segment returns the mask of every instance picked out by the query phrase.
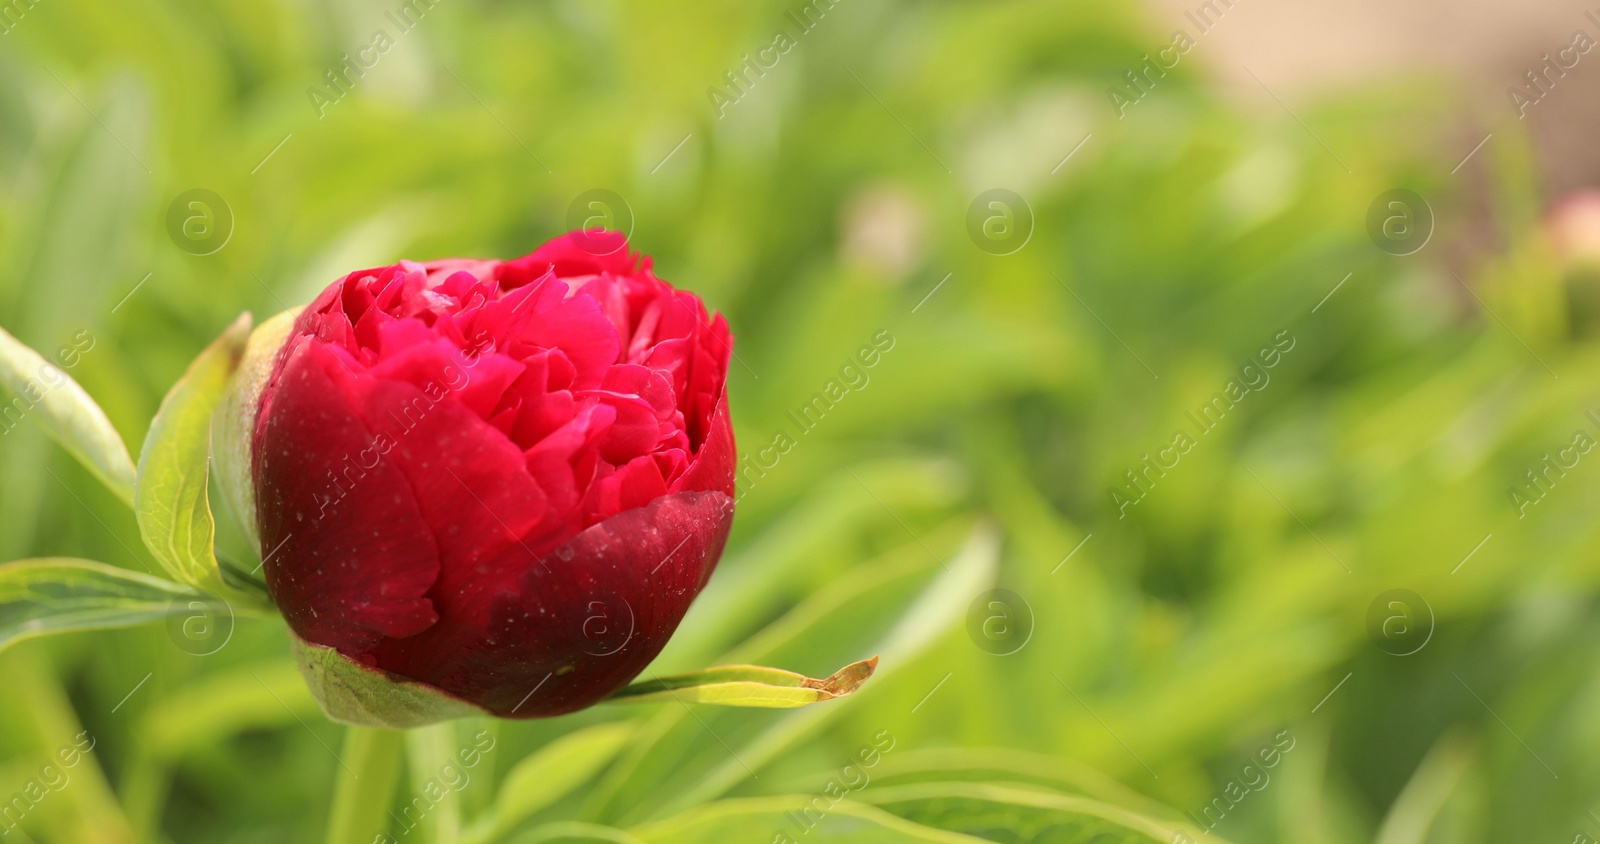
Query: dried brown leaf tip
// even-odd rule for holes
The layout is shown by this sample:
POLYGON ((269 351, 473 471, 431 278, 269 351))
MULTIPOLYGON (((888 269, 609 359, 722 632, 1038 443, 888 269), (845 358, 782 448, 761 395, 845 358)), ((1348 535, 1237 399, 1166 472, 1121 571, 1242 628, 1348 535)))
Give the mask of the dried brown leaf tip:
POLYGON ((847 665, 828 677, 820 680, 807 678, 801 683, 801 687, 818 690, 824 699, 842 697, 853 693, 873 675, 878 663, 878 656, 847 665))

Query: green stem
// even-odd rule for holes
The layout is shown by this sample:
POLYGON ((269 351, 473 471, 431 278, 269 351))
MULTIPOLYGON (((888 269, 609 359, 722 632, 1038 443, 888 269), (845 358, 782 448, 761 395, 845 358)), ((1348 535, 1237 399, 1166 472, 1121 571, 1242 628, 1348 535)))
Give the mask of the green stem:
POLYGON ((388 829, 388 811, 396 782, 404 733, 395 731, 352 726, 348 727, 341 759, 350 772, 337 768, 334 801, 327 830, 326 844, 368 844, 388 829))
MULTIPOLYGON (((492 760, 485 759, 483 764, 467 766, 468 784, 460 790, 461 813, 464 820, 484 817, 492 808, 498 792, 498 785, 495 774, 497 767, 492 760)), ((463 747, 469 742, 475 742, 477 734, 488 733, 491 742, 498 743, 500 732, 499 720, 492 718, 477 718, 462 722, 463 731, 474 738, 463 741, 463 747)))
POLYGON ((406 734, 410 776, 413 795, 413 806, 418 805, 417 796, 421 798, 426 809, 421 815, 421 825, 425 832, 423 840, 435 844, 458 844, 461 824, 459 793, 441 780, 445 767, 452 765, 458 745, 455 723, 449 721, 409 730, 406 734))

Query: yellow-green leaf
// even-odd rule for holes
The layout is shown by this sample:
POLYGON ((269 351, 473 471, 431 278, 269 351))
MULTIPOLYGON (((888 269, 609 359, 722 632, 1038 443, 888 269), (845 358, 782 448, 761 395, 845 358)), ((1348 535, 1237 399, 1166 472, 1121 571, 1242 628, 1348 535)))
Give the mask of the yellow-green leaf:
POLYGON ((135 468, 126 446, 99 406, 69 375, 0 328, 0 383, 12 396, 5 422, 11 425, 13 416, 34 418, 45 432, 71 454, 114 493, 130 506, 134 503, 135 468))
POLYGON ((749 665, 719 666, 696 672, 633 683, 607 700, 619 703, 670 701, 740 707, 771 708, 792 708, 846 696, 857 690, 875 671, 878 659, 874 657, 845 666, 826 679, 813 679, 797 673, 774 668, 749 665))
POLYGON ((191 363, 190 367, 168 393, 150 427, 139 460, 134 498, 135 512, 145 544, 169 573, 181 583, 257 606, 266 603, 262 591, 243 592, 223 581, 214 550, 215 524, 208 497, 211 415, 225 392, 242 355, 250 332, 250 316, 244 313, 191 363))

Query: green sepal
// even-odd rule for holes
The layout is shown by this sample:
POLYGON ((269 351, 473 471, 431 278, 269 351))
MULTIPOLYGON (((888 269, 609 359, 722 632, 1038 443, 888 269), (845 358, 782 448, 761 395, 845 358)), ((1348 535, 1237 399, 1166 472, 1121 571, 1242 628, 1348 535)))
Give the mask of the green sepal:
MULTIPOLYGON (((256 506, 251 467, 251 446, 261 396, 279 351, 289 336, 300 308, 292 308, 262 321, 250 334, 229 387, 217 405, 211 419, 212 467, 222 499, 259 560, 262 554, 270 553, 270 549, 261 550, 256 519, 256 506)), ((259 570, 253 576, 260 579, 259 570)))
POLYGON ((493 715, 489 711, 434 687, 356 662, 334 649, 304 641, 291 632, 294 654, 311 693, 330 720, 348 725, 394 729, 408 729, 460 718, 493 715))

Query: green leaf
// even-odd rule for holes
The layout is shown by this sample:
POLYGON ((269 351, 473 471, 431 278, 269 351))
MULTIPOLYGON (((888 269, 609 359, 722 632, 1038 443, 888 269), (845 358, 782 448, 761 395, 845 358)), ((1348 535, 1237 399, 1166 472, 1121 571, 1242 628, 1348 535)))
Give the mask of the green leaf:
POLYGON ((1475 759, 1475 748, 1463 730, 1458 729, 1444 734, 1427 754, 1390 808, 1374 839, 1377 844, 1424 844, 1429 840, 1449 840, 1449 831, 1442 820, 1452 796, 1475 759))
POLYGON ((507 775, 497 797, 491 824, 466 838, 473 843, 498 840, 524 820, 552 805, 584 784, 617 755, 636 732, 635 724, 627 722, 598 724, 558 738, 517 763, 507 775))
POLYGON ((66 558, 43 558, 0 564, 0 649, 26 638, 62 632, 123 627, 187 612, 191 601, 211 600, 206 596, 164 580, 92 561, 66 558))
POLYGON ((1113 778, 1081 762, 1052 755, 998 747, 940 747, 899 751, 887 756, 871 774, 874 788, 926 782, 996 782, 1088 797, 1155 817, 1173 813, 1171 809, 1123 785, 1113 778))
POLYGON ((224 583, 213 548, 215 525, 208 498, 211 417, 241 358, 250 330, 250 316, 244 313, 194 360, 164 399, 146 437, 140 457, 134 499, 136 515, 145 544, 173 577, 184 584, 239 600, 256 608, 267 604, 264 591, 245 592, 224 583))
POLYGON ((982 839, 916 824, 872 807, 845 800, 829 804, 826 812, 801 815, 817 798, 809 794, 778 797, 726 800, 700 806, 664 820, 633 828, 630 832, 645 844, 698 844, 728 841, 824 841, 837 844, 982 844, 982 839))
POLYGON ((1199 840, 1204 833, 1188 824, 1164 823, 1094 799, 990 783, 945 782, 871 788, 857 793, 854 798, 912 822, 1003 844, 1161 844, 1199 840))
POLYGON ((823 586, 845 575, 858 561, 853 556, 864 532, 894 517, 885 512, 918 513, 960 502, 965 486, 960 472, 947 460, 897 456, 873 461, 812 481, 803 499, 783 502, 782 512, 756 537, 728 554, 657 662, 664 671, 686 671, 718 660, 770 621, 823 586))
POLYGON ((465 717, 491 715, 486 710, 433 687, 357 663, 333 649, 304 641, 291 634, 293 649, 306 684, 330 720, 347 725, 407 729, 465 717))
POLYGON ((47 434, 71 454, 123 501, 131 506, 135 497, 135 469, 125 444, 99 406, 69 375, 0 328, 0 383, 14 398, 8 410, 14 409, 34 418, 47 434))
MULTIPOLYGON (((885 674, 903 669, 962 618, 971 596, 993 581, 998 563, 1000 539, 992 524, 983 521, 974 526, 949 564, 936 561, 940 573, 919 592, 872 648, 886 655, 885 674)), ((789 714, 790 720, 765 725, 762 734, 741 748, 737 758, 725 760, 698 780, 680 799, 682 804, 705 802, 725 794, 743 778, 747 764, 758 768, 782 756, 784 750, 797 744, 837 709, 813 708, 789 714)), ((739 651, 770 653, 805 650, 809 637, 816 637, 838 611, 863 599, 869 605, 880 599, 874 587, 858 582, 835 594, 821 594, 743 645, 739 651)), ((914 543, 915 552, 928 553, 920 540, 914 543)))
POLYGON ((624 831, 611 827, 580 822, 562 821, 539 826, 524 834, 508 840, 507 844, 643 844, 639 839, 624 831))
POLYGON ((181 686, 166 691, 145 709, 136 731, 148 752, 161 761, 172 761, 204 749, 221 746, 243 732, 295 726, 302 715, 312 716, 318 711, 294 662, 286 656, 206 673, 181 686))
POLYGON ((753 665, 737 665, 713 667, 696 672, 633 683, 612 696, 607 702, 622 703, 669 701, 753 708, 791 708, 850 695, 871 677, 877 666, 878 658, 873 657, 846 666, 828 677, 820 680, 780 669, 753 665))

